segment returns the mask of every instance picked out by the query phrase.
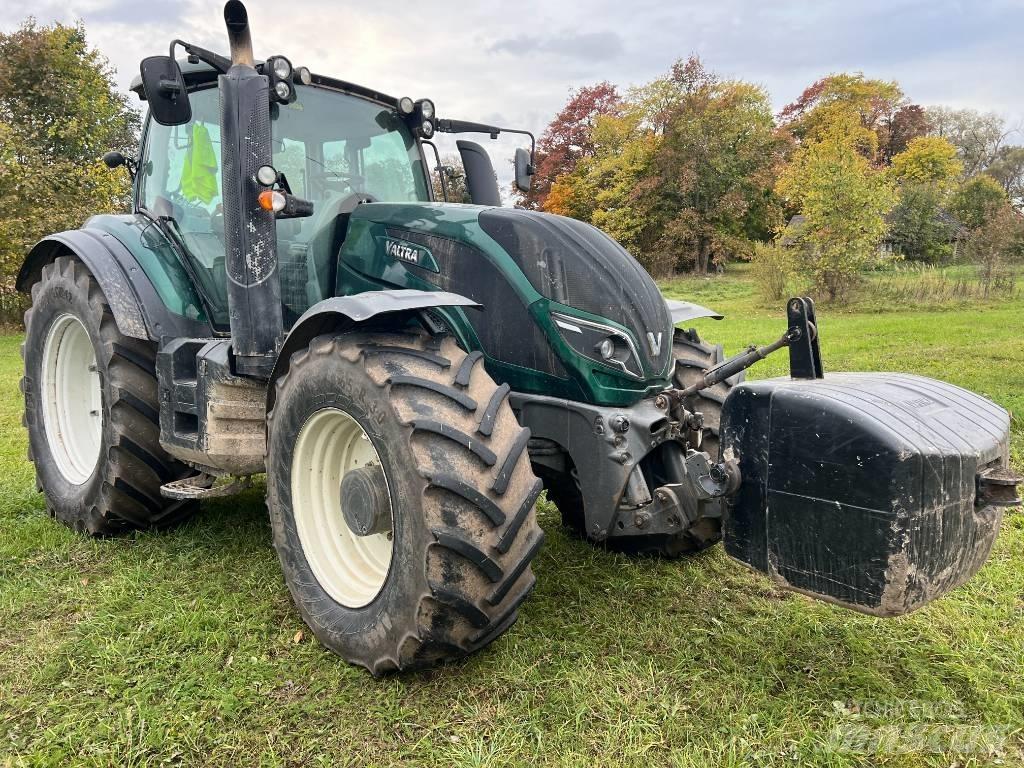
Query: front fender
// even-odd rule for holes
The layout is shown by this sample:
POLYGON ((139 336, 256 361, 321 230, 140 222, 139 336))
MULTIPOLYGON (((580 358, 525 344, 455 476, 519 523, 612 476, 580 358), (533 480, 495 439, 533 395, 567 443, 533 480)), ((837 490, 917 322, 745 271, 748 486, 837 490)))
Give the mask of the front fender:
POLYGON ((673 325, 699 318, 708 317, 718 320, 723 319, 724 315, 708 308, 689 302, 678 300, 665 298, 665 302, 672 319, 673 325))
POLYGON ((451 306, 481 308, 480 304, 464 296, 444 291, 425 291, 408 289, 371 291, 347 296, 328 298, 313 305, 297 320, 288 333, 280 349, 267 391, 267 410, 272 409, 276 380, 287 372, 292 354, 308 345, 311 340, 322 333, 335 330, 349 330, 383 315, 392 315, 396 325, 403 324, 412 316, 426 309, 451 306))
POLYGON ((69 253, 78 258, 90 272, 102 291, 119 331, 125 336, 142 340, 159 341, 161 337, 208 337, 214 333, 208 324, 173 313, 167 307, 148 276, 131 251, 113 235, 100 229, 86 227, 49 235, 32 248, 21 267, 15 285, 18 290, 27 293, 40 278, 43 267, 61 255, 69 253))

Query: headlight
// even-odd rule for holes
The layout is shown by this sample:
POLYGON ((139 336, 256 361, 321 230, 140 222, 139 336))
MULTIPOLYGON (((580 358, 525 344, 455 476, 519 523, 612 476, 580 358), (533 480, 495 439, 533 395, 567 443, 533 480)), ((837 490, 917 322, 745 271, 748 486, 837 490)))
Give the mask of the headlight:
POLYGON ((285 57, 275 57, 272 59, 271 68, 273 73, 276 78, 280 80, 285 80, 290 79, 292 72, 292 65, 285 57))
POLYGON ((433 102, 427 99, 423 99, 420 103, 420 111, 424 120, 433 120, 435 113, 435 108, 433 102))
POLYGON ((434 132, 434 128, 433 123, 429 120, 425 120, 421 123, 420 130, 423 138, 429 139, 433 136, 434 132))
POLYGON ((284 81, 279 81, 274 87, 275 93, 278 99, 283 102, 287 102, 290 98, 292 94, 292 88, 290 84, 284 81))
POLYGON ((278 173, 275 168, 269 165, 263 165, 256 171, 256 180, 262 185, 268 187, 272 186, 278 181, 278 173))
POLYGON ((616 328, 558 313, 552 313, 551 317, 566 343, 577 352, 591 360, 613 368, 633 378, 642 379, 644 375, 633 339, 626 333, 616 328))

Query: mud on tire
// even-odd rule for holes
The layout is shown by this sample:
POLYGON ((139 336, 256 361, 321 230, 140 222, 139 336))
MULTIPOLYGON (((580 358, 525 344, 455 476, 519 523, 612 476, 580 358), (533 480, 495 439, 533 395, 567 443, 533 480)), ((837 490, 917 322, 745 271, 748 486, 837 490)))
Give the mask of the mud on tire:
POLYGON ((26 401, 23 422, 29 433, 29 460, 35 464, 37 489, 43 492, 49 514, 76 531, 97 535, 111 535, 135 528, 162 527, 179 522, 198 508, 194 502, 171 501, 160 496, 160 485, 194 474, 194 470, 170 458, 159 445, 159 413, 154 344, 121 335, 101 290, 84 265, 70 256, 61 256, 42 269, 41 280, 32 287, 32 305, 25 315, 26 340, 21 349, 26 369, 20 385, 26 401), (70 315, 83 325, 95 353, 96 373, 100 380, 102 429, 97 463, 82 483, 72 483, 62 471, 48 440, 43 410, 44 348, 53 324, 70 315))
POLYGON ((289 370, 276 384, 274 406, 269 418, 268 495, 275 544, 290 592, 303 618, 323 645, 375 674, 428 666, 469 654, 494 640, 511 626, 535 582, 530 565, 544 538, 536 522, 535 503, 542 486, 531 470, 526 449, 530 431, 520 427, 507 403, 508 386, 497 386, 486 373, 479 353, 466 354, 450 339, 422 335, 353 333, 321 336, 291 358, 289 370), (293 508, 293 451, 302 427, 311 416, 326 408, 338 408, 356 420, 374 447, 387 480, 393 518, 391 562, 378 593, 363 607, 347 607, 334 599, 315 576, 303 548, 293 508))

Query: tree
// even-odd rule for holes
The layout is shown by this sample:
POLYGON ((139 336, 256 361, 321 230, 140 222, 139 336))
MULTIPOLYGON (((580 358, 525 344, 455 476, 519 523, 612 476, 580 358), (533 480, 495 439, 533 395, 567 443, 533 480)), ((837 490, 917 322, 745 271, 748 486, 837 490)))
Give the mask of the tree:
POLYGON ((969 109, 952 109, 940 106, 928 108, 927 113, 933 135, 945 138, 956 147, 963 164, 963 174, 966 179, 984 171, 996 158, 1005 141, 1014 131, 1007 129, 1002 118, 994 113, 983 113, 969 109))
POLYGON ((843 126, 859 152, 873 162, 884 164, 894 155, 901 151, 910 140, 923 132, 923 109, 917 105, 909 104, 897 82, 866 78, 862 73, 839 73, 822 78, 804 90, 798 99, 784 108, 779 116, 780 123, 800 141, 818 140, 826 133, 834 133, 837 126, 843 126))
POLYGON ((782 219, 777 205, 771 205, 771 191, 787 142, 775 129, 769 97, 761 87, 738 81, 722 81, 706 77, 702 69, 692 66, 682 71, 699 84, 687 90, 671 117, 665 136, 654 160, 663 209, 668 220, 657 248, 663 253, 678 253, 680 244, 688 244, 693 257, 694 272, 706 274, 710 262, 738 254, 748 255, 753 239, 764 239, 782 219))
POLYGON ((985 172, 1000 183, 1012 203, 1020 210, 1024 210, 1024 147, 1018 146, 1002 146, 994 159, 985 172))
POLYGON ((98 161, 104 152, 114 149, 134 157, 140 119, 114 85, 113 71, 103 56, 88 44, 83 26, 39 25, 30 17, 16 32, 0 35, 0 275, 10 281, 29 247, 49 232, 78 227, 91 214, 120 210, 127 204, 129 189, 127 175, 122 171, 112 172, 98 161))
POLYGON ((953 254, 953 244, 958 233, 957 223, 943 210, 949 194, 963 170, 955 148, 945 138, 931 136, 913 138, 906 149, 892 158, 890 174, 898 183, 898 203, 889 217, 889 240, 901 254, 909 259, 932 262, 944 260, 953 254))
POLYGON ((1008 203, 1006 192, 996 180, 987 175, 980 175, 967 180, 953 193, 950 203, 950 210, 965 227, 972 230, 982 227, 1000 209, 1008 203))
POLYGON ((579 161, 594 154, 594 146, 591 138, 596 120, 599 116, 617 114, 620 98, 615 86, 605 81, 592 86, 584 87, 573 93, 567 103, 546 128, 538 141, 536 155, 536 171, 530 193, 526 194, 517 191, 518 202, 525 207, 533 209, 542 209, 553 184, 558 177, 572 173, 579 161))
POLYGON ((917 137, 908 143, 906 150, 894 156, 892 160, 892 173, 898 181, 913 184, 934 184, 943 189, 947 188, 960 176, 963 167, 957 156, 957 150, 949 141, 941 137, 917 137))
POLYGON ((888 239, 899 253, 908 259, 933 263, 946 260, 954 256, 956 242, 959 234, 957 223, 944 210, 947 194, 936 184, 918 182, 900 184, 898 203, 888 218, 888 239))
POLYGON ((924 107, 916 104, 908 104, 898 108, 888 121, 886 137, 881 143, 884 162, 891 162, 893 157, 905 151, 911 142, 916 138, 928 135, 930 127, 928 116, 924 107))
POLYGON ((788 232, 788 237, 800 244, 800 268, 830 300, 844 300, 857 280, 859 272, 873 256, 886 229, 884 217, 895 204, 895 193, 888 175, 875 169, 863 155, 855 138, 841 127, 820 132, 818 140, 808 142, 798 149, 780 177, 777 188, 782 197, 798 208, 803 217, 802 223, 788 232))
POLYGON ((1024 217, 1009 205, 1004 203, 993 211, 983 224, 973 231, 967 245, 967 255, 977 266, 986 298, 1001 276, 1006 260, 1019 258, 1022 243, 1024 243, 1024 217))

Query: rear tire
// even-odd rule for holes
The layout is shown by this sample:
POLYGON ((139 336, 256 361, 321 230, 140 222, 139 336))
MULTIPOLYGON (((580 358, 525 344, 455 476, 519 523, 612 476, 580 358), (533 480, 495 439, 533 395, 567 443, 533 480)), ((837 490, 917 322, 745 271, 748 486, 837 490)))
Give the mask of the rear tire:
POLYGON ((171 501, 160 496, 160 485, 192 475, 195 471, 169 457, 159 445, 159 413, 154 344, 124 336, 119 331, 103 293, 85 266, 70 256, 62 256, 43 268, 41 280, 32 287, 32 305, 25 316, 26 340, 22 350, 26 370, 21 385, 25 400, 24 422, 29 434, 29 460, 35 464, 37 488, 43 492, 50 515, 74 530, 95 535, 111 535, 137 528, 169 526, 187 517, 198 507, 195 502, 171 501))
MULTIPOLYGON (((276 384, 275 403, 268 422, 268 497, 275 544, 289 589, 305 622, 326 647, 375 674, 430 666, 466 655, 490 643, 512 625, 535 582, 530 565, 543 539, 534 511, 541 484, 531 471, 526 447, 530 432, 519 426, 507 402, 508 386, 497 387, 485 371, 480 354, 465 354, 451 338, 432 339, 424 335, 350 333, 320 336, 291 358, 289 370, 276 384), (346 558, 352 533, 333 483, 352 469, 336 472, 322 484, 317 466, 335 467, 335 460, 304 460, 303 435, 328 414, 337 414, 338 424, 356 423, 372 448, 362 466, 378 465, 361 478, 385 478, 384 497, 370 495, 360 498, 389 499, 391 551, 376 558, 381 568, 331 567, 324 546, 346 558), (297 500, 313 498, 307 491, 312 481, 323 499, 322 536, 316 536, 297 500), (360 580, 367 589, 352 590, 351 580, 360 580)), ((378 527, 371 536, 385 535, 378 527)))

